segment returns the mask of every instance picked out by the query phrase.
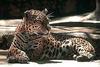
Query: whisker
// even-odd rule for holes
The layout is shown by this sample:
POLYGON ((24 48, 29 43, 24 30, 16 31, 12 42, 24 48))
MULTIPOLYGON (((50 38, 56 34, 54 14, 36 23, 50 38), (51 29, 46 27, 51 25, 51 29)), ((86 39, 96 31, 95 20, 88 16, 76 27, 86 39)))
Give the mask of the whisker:
POLYGON ((50 18, 55 16, 52 15, 54 12, 50 13, 46 16, 50 18))

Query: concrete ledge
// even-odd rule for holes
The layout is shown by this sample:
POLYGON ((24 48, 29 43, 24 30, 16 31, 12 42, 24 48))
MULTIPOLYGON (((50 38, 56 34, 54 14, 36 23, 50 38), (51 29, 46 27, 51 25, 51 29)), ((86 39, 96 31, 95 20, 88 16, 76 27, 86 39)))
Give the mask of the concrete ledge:
MULTIPOLYGON (((55 26, 66 26, 70 27, 71 25, 71 27, 75 26, 84 27, 100 27, 100 21, 86 20, 88 21, 76 21, 72 20, 74 21, 70 21, 64 20, 65 21, 61 20, 54 20, 50 22, 50 25, 55 26)), ((7 20, 0 20, 0 26, 15 26, 18 25, 21 21, 22 23, 22 19, 11 19, 7 20)))
POLYGON ((74 27, 89 27, 100 28, 100 23, 96 23, 88 22, 83 23, 85 22, 60 22, 56 23, 50 23, 51 26, 61 26, 74 27))

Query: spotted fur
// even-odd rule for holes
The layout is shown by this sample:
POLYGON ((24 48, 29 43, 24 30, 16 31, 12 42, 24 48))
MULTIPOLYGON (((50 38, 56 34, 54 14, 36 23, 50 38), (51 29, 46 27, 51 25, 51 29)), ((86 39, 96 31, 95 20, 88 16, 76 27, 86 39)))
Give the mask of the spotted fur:
POLYGON ((18 63, 28 63, 28 61, 42 60, 55 59, 70 59, 68 58, 76 59, 78 61, 86 61, 92 59, 95 55, 95 51, 93 47, 90 43, 90 42, 82 38, 77 38, 79 37, 73 38, 71 38, 65 39, 61 41, 56 39, 50 32, 49 21, 47 15, 46 16, 47 10, 45 9, 44 11, 34 10, 29 10, 25 11, 25 15, 23 19, 23 22, 17 26, 15 33, 15 35, 12 43, 9 49, 8 57, 6 58, 8 58, 8 62, 13 63, 17 62, 18 63))

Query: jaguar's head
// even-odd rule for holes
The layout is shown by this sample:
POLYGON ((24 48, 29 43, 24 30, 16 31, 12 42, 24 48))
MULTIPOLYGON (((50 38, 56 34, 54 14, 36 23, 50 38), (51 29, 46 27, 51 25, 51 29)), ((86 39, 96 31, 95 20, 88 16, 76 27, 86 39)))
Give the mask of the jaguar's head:
POLYGON ((45 30, 43 31, 50 30, 49 24, 49 20, 47 14, 48 10, 47 9, 41 10, 43 11, 36 10, 30 9, 32 10, 26 10, 24 13, 24 18, 23 16, 24 23, 29 24, 30 24, 29 27, 29 28, 31 32, 34 31, 38 31, 45 30))
POLYGON ((48 22, 48 20, 47 13, 48 11, 49 10, 45 9, 41 11, 32 9, 30 10, 26 10, 24 13, 24 17, 25 21, 31 21, 29 22, 37 21, 41 22, 41 23, 45 21, 48 22))

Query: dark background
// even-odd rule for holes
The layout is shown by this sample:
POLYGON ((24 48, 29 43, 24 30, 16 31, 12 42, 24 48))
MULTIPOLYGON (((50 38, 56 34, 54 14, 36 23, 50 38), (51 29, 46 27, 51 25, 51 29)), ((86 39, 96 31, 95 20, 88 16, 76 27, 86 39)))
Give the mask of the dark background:
POLYGON ((46 8, 49 10, 49 14, 50 13, 54 12, 53 13, 52 15, 55 17, 53 18, 58 17, 72 15, 77 14, 81 14, 87 12, 93 11, 95 8, 95 0, 0 0, 0 19, 15 19, 22 18, 23 14, 24 11, 28 9, 35 9, 44 10, 42 9, 46 8))

